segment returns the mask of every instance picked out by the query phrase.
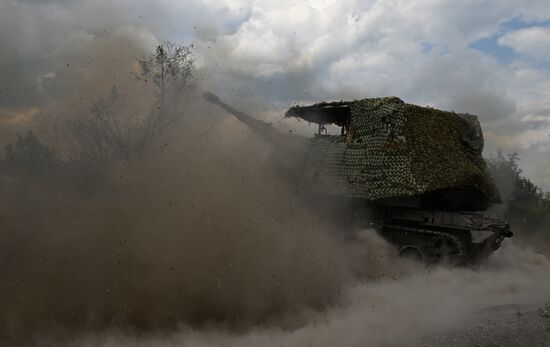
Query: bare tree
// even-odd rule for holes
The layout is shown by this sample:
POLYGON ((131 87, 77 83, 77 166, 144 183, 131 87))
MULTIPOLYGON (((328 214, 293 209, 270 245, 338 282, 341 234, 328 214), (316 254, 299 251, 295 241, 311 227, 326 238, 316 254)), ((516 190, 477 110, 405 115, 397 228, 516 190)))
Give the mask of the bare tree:
POLYGON ((70 117, 65 120, 63 127, 70 144, 70 148, 65 152, 69 160, 77 160, 84 159, 98 161, 107 161, 113 159, 127 159, 133 152, 133 144, 132 131, 136 126, 132 124, 131 119, 124 119, 121 109, 122 105, 119 92, 114 85, 108 98, 101 98, 91 104, 89 115, 78 117, 70 117))
MULTIPOLYGON (((155 144, 172 126, 182 115, 182 107, 187 93, 192 87, 191 83, 194 69, 194 60, 192 52, 192 46, 178 45, 168 42, 164 42, 156 48, 155 52, 139 62, 140 71, 137 80, 149 86, 153 94, 153 103, 148 111, 137 114, 128 114, 128 105, 117 88, 114 85, 109 95, 92 103, 89 110, 89 114, 82 116, 73 116, 65 118, 61 125, 64 141, 70 143, 65 148, 64 153, 66 158, 73 161, 90 160, 101 163, 116 160, 123 160, 152 150, 155 144)), ((59 128, 59 123, 54 124, 59 128)), ((60 132, 56 129, 55 133, 60 132)))
POLYGON ((145 121, 144 130, 139 145, 141 150, 146 148, 160 136, 172 123, 178 119, 178 111, 183 100, 182 95, 189 90, 191 81, 193 74, 194 60, 192 52, 192 46, 175 45, 170 42, 165 42, 158 46, 154 54, 152 54, 146 59, 140 61, 141 74, 138 78, 144 81, 153 83, 156 100, 155 104, 145 121))

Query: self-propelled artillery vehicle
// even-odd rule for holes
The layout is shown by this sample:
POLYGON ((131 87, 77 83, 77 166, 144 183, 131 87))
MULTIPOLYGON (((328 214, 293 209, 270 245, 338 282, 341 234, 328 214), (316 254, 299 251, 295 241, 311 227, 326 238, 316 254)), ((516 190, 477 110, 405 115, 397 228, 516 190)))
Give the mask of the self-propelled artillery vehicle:
MULTIPOLYGON (((483 213, 492 204, 500 202, 500 196, 486 169, 486 164, 481 155, 484 143, 481 128, 476 116, 444 111, 405 103, 397 97, 388 97, 315 104, 310 106, 296 106, 289 109, 284 116, 298 118, 318 125, 318 131, 312 139, 302 139, 303 153, 299 170, 303 193, 330 199, 345 199, 353 202, 354 214, 365 215, 364 220, 375 227, 382 236, 395 245, 401 255, 413 257, 429 263, 444 262, 456 265, 466 265, 486 257, 499 247, 504 238, 512 236, 508 222, 487 217, 483 213), (329 135, 326 127, 340 128, 339 135, 329 135)), ((215 95, 207 93, 205 99, 231 113, 257 133, 279 148, 288 147, 288 138, 270 125, 235 109, 219 100, 215 95)))

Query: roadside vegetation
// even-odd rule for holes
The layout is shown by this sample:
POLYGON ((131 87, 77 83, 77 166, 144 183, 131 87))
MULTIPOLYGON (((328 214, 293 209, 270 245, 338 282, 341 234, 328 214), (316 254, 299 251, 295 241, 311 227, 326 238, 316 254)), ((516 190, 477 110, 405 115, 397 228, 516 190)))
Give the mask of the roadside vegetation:
POLYGON ((37 130, 18 135, 14 142, 8 145, 0 156, 0 186, 12 185, 19 181, 25 184, 33 181, 52 183, 57 182, 65 186, 70 185, 81 191, 93 191, 99 186, 105 186, 108 180, 104 177, 108 169, 112 166, 158 153, 173 129, 185 119, 185 106, 191 91, 194 87, 194 58, 192 46, 163 42, 152 53, 140 60, 136 60, 135 84, 141 91, 139 97, 147 101, 145 108, 132 108, 132 100, 126 97, 125 90, 121 90, 115 85, 103 95, 92 101, 84 111, 68 114, 61 113, 48 116, 48 123, 38 125, 37 130))
POLYGON ((501 217, 510 221, 514 227, 514 229, 527 234, 541 231, 544 226, 550 225, 550 192, 545 192, 528 178, 524 176, 523 172, 519 165, 520 158, 517 153, 505 155, 499 152, 496 156, 487 160, 489 171, 501 193, 503 204, 497 208, 495 212, 501 217))

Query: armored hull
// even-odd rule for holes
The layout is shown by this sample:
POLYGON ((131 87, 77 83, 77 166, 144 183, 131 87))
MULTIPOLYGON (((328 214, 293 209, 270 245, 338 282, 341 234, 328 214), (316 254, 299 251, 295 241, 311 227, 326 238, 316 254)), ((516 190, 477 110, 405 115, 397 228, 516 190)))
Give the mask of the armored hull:
MULTIPOLYGON (((428 262, 446 262, 459 265, 474 262, 486 256, 499 247, 502 240, 512 235, 508 222, 487 218, 483 213, 491 204, 500 203, 500 196, 487 172, 485 162, 481 155, 483 148, 483 135, 476 116, 444 111, 408 104, 395 97, 387 97, 317 104, 309 106, 294 106, 285 115, 318 124, 318 131, 314 137, 303 142, 304 156, 299 169, 300 175, 299 188, 304 194, 321 196, 327 199, 347 199, 363 202, 354 207, 365 214, 368 225, 374 225, 383 236, 395 245, 401 254, 418 258, 428 262), (340 135, 328 135, 326 129, 329 125, 341 127, 340 135)), ((207 99, 228 111, 276 145, 278 141, 283 148, 286 140, 277 141, 277 131, 264 122, 260 127, 253 118, 226 105, 214 96, 210 94, 207 99)))

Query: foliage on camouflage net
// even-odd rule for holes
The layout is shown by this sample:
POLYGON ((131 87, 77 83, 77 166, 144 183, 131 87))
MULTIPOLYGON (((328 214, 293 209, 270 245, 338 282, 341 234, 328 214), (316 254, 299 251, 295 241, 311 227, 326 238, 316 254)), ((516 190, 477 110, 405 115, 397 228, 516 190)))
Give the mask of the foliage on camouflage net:
POLYGON ((497 191, 487 173, 485 162, 481 156, 482 144, 472 149, 474 143, 466 143, 468 139, 466 135, 468 130, 462 115, 430 108, 407 104, 405 107, 409 124, 406 129, 406 136, 409 142, 410 157, 413 164, 412 168, 414 177, 428 191, 450 187, 469 185, 475 186, 478 190, 488 196, 490 201, 498 201, 499 199, 497 191))
POLYGON ((475 187, 494 201, 498 201, 498 194, 486 172, 485 163, 481 156, 482 141, 467 132, 472 128, 466 123, 478 120, 469 115, 465 118, 458 114, 407 104, 395 97, 357 100, 351 104, 351 122, 350 131, 347 136, 319 136, 313 141, 309 152, 306 175, 322 185, 324 191, 329 194, 344 195, 372 200, 394 197, 415 195, 439 189, 469 185, 475 187), (469 144, 465 144, 465 139, 471 140, 469 144))

